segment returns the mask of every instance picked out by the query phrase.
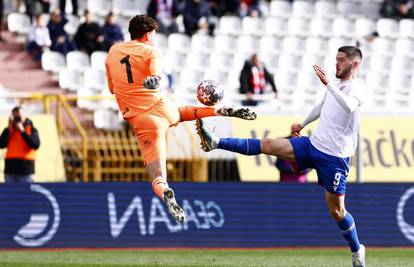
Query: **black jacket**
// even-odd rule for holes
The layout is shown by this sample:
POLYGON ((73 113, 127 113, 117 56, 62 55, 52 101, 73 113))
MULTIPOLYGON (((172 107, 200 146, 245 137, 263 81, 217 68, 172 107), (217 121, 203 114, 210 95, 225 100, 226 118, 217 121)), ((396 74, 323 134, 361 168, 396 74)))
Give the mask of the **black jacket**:
MULTIPOLYGON (((35 174, 35 166, 34 160, 16 159, 5 159, 5 174, 26 175, 35 174)), ((40 142, 39 135, 37 129, 33 125, 32 121, 30 119, 26 119, 23 124, 25 127, 31 125, 32 127, 31 132, 31 136, 25 132, 21 132, 23 139, 30 148, 37 149, 40 147, 40 142)), ((8 146, 10 137, 10 131, 8 127, 6 127, 0 136, 0 148, 5 148, 8 146)))
MULTIPOLYGON (((245 61, 242 71, 241 71, 239 79, 240 83, 240 90, 239 90, 241 94, 252 93, 254 93, 254 89, 252 83, 251 84, 252 78, 252 67, 253 67, 250 61, 245 61)), ((263 67, 266 84, 268 83, 271 85, 272 89, 275 93, 277 93, 277 89, 274 81, 273 76, 265 67, 263 67)))
POLYGON ((84 23, 80 25, 74 37, 74 40, 77 46, 80 50, 85 50, 88 54, 92 54, 95 51, 100 51, 104 50, 104 43, 98 42, 97 40, 100 35, 103 35, 102 29, 100 25, 94 22, 90 22, 92 23, 84 23))

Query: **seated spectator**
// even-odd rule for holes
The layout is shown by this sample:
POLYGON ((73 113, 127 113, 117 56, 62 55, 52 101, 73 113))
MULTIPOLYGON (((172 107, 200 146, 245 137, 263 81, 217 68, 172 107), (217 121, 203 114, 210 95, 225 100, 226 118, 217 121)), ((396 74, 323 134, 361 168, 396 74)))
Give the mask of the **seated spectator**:
POLYGON ((240 4, 240 14, 242 17, 245 16, 258 17, 262 15, 259 7, 260 1, 261 0, 242 0, 240 4))
POLYGON ((60 10, 56 8, 51 14, 51 18, 49 22, 47 28, 48 26, 51 42, 52 40, 51 50, 59 52, 65 55, 70 51, 75 50, 74 44, 70 41, 66 32, 64 29, 64 25, 67 23, 67 19, 61 15, 60 10))
POLYGON ((382 16, 386 17, 405 18, 414 18, 414 0, 385 0, 382 5, 381 8, 380 12, 382 16))
POLYGON ((233 15, 240 16, 240 6, 241 0, 229 0, 225 1, 225 6, 226 4, 225 11, 225 15, 233 15))
POLYGON ((48 28, 47 28, 42 14, 36 16, 35 22, 32 27, 29 34, 28 39, 27 49, 28 51, 33 57, 36 61, 40 61, 43 51, 51 46, 51 41, 48 28))
POLYGON ((214 33, 215 24, 213 23, 210 9, 206 0, 185 0, 184 3, 183 13, 184 23, 186 33, 190 36, 199 31, 204 31, 211 35, 214 33))
POLYGON ((240 94, 246 94, 246 100, 242 102, 243 105, 254 106, 258 104, 258 101, 254 100, 253 94, 261 94, 265 93, 266 84, 270 84, 274 93, 276 98, 277 94, 277 89, 273 79, 273 75, 269 72, 267 70, 257 54, 253 54, 250 59, 245 61, 244 65, 239 78, 241 87, 240 88, 240 94))
POLYGON ((104 50, 104 37, 102 32, 102 28, 96 23, 92 21, 92 17, 91 13, 86 9, 84 14, 85 22, 79 26, 74 38, 76 45, 78 49, 87 53, 90 55, 95 51, 100 51, 104 50))
POLYGON ((159 26, 157 32, 168 35, 171 33, 175 33, 178 32, 178 25, 176 21, 176 17, 180 14, 177 0, 151 0, 148 6, 147 10, 147 14, 158 22, 159 26))
MULTIPOLYGON (((208 4, 211 11, 211 13, 213 16, 220 17, 226 14, 227 10, 227 2, 235 2, 233 1, 215 0, 208 0, 208 4)), ((237 4, 237 8, 239 5, 240 4, 237 4)))
POLYGON ((118 42, 122 42, 124 38, 123 39, 123 34, 120 26, 117 24, 115 15, 111 12, 107 15, 103 29, 104 41, 105 45, 105 49, 108 51, 113 44, 118 42))

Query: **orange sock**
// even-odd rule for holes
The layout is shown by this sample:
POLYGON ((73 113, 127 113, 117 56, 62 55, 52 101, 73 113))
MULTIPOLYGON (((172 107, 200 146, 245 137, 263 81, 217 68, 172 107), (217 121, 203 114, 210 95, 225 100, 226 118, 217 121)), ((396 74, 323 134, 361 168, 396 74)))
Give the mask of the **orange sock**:
POLYGON ((168 184, 165 178, 163 177, 156 177, 152 182, 152 189, 155 194, 160 198, 163 199, 163 193, 165 190, 165 189, 169 188, 168 184))
POLYGON ((180 121, 189 121, 198 119, 206 117, 216 116, 217 114, 215 108, 216 107, 207 107, 187 106, 182 106, 184 107, 179 107, 180 119, 180 121))

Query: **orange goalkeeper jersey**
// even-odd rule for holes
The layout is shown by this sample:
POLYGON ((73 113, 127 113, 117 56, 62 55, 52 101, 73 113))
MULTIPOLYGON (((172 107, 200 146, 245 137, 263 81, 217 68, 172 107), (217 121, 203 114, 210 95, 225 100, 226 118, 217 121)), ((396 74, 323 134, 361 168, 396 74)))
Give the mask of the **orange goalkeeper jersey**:
POLYGON ((139 42, 135 40, 116 44, 111 47, 105 62, 108 85, 110 90, 115 96, 124 118, 131 118, 147 110, 155 105, 163 96, 158 89, 147 89, 143 87, 143 81, 147 76, 154 75, 160 75, 161 69, 160 63, 161 59, 160 53, 152 45, 139 42))

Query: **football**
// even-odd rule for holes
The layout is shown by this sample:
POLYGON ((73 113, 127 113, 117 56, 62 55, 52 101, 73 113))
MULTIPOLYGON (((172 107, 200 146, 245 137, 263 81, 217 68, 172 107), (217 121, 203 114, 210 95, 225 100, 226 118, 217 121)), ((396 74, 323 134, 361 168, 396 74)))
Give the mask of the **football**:
POLYGON ((200 103, 207 106, 213 106, 217 104, 223 99, 224 93, 218 82, 211 80, 205 80, 200 83, 197 88, 196 92, 197 94, 197 98, 200 103))

